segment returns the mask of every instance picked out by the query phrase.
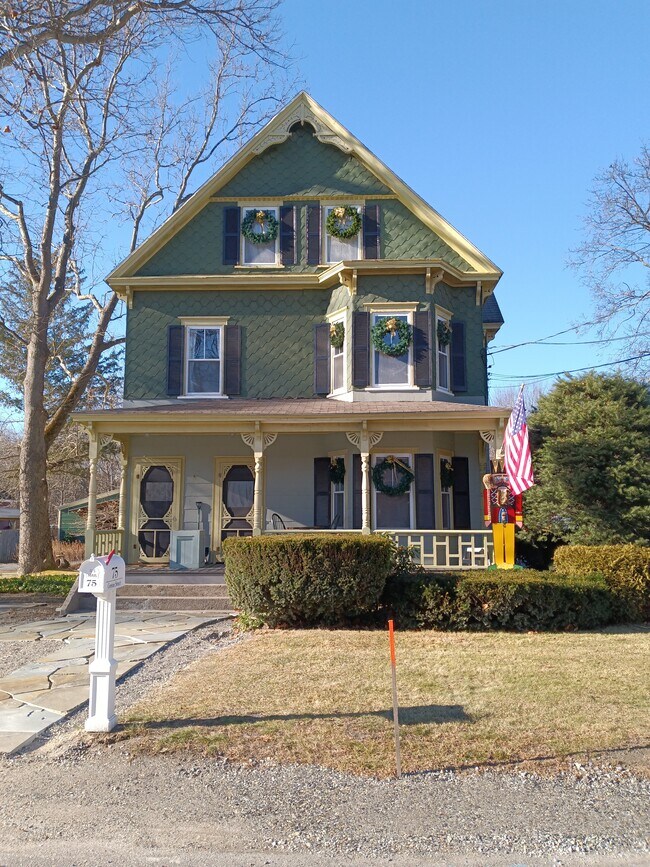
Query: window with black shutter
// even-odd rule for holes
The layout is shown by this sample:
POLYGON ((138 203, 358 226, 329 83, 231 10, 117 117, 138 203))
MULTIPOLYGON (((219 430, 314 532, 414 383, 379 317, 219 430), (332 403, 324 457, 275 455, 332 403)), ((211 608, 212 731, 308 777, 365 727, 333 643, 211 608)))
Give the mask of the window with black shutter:
POLYGON ((357 388, 365 388, 369 386, 370 378, 370 315, 367 311, 353 313, 353 386, 357 388))
POLYGON ((328 323, 322 323, 314 326, 314 394, 328 394, 330 391, 330 346, 329 331, 330 327, 328 323))
POLYGON ((239 207, 224 207, 223 226, 223 262, 227 265, 235 265, 239 264, 240 245, 241 238, 240 221, 240 211, 239 207))
POLYGON ((380 251, 380 229, 379 218, 380 210, 378 205, 366 205, 364 209, 363 224, 363 235, 364 259, 377 259, 381 258, 380 251))
POLYGON ((296 261, 296 243, 295 232, 296 216, 295 207, 291 206, 284 206, 280 208, 280 243, 281 263, 284 265, 293 265, 296 261))
POLYGON ((452 458, 453 475, 453 496, 454 528, 458 530, 471 529, 470 490, 469 467, 469 459, 465 457, 456 456, 452 458))
POLYGON ((451 327, 452 328, 451 347, 451 389, 453 393, 467 392, 466 357, 466 339, 465 322, 453 320, 451 327))
POLYGON ((321 207, 319 203, 315 205, 309 205, 307 209, 307 263, 316 265, 320 264, 321 258, 321 207))
POLYGON ((314 526, 318 528, 329 529, 331 522, 331 496, 330 469, 331 459, 328 457, 314 458, 314 526))

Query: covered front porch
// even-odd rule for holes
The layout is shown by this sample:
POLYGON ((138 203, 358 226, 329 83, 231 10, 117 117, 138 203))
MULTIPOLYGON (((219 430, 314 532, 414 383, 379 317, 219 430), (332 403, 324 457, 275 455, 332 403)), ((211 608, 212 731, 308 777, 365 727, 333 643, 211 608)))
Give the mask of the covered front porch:
POLYGON ((90 473, 86 552, 101 555, 115 549, 131 564, 159 570, 179 566, 181 545, 199 550, 198 567, 219 563, 223 541, 230 536, 311 532, 388 533, 397 543, 411 548, 415 558, 427 569, 484 568, 492 562, 491 533, 482 527, 481 478, 486 466, 488 442, 499 442, 507 412, 496 408, 438 402, 408 405, 352 404, 323 400, 233 400, 185 402, 81 414, 90 436, 90 473), (102 438, 116 439, 121 445, 122 465, 118 519, 115 530, 96 530, 96 460, 102 438), (403 494, 385 493, 377 485, 378 474, 389 490, 405 473, 411 482, 403 494))

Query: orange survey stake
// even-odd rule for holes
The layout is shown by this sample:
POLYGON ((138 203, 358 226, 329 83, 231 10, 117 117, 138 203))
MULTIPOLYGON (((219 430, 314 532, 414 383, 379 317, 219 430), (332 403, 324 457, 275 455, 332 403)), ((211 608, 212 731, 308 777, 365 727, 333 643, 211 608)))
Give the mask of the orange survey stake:
POLYGON ((388 622, 389 630, 389 639, 390 653, 391 663, 394 667, 396 664, 395 644, 394 637, 394 622, 391 618, 388 622))

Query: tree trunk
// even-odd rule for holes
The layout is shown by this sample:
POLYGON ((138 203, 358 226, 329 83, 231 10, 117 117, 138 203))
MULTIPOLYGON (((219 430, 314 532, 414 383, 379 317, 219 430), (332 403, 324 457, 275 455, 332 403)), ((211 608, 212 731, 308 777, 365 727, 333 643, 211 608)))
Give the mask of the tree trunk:
POLYGON ((27 574, 53 568, 54 564, 49 522, 47 470, 47 453, 45 439, 46 414, 43 402, 45 371, 48 358, 47 335, 47 317, 38 317, 41 321, 35 324, 28 348, 24 387, 24 431, 21 445, 19 479, 20 505, 19 574, 27 574))

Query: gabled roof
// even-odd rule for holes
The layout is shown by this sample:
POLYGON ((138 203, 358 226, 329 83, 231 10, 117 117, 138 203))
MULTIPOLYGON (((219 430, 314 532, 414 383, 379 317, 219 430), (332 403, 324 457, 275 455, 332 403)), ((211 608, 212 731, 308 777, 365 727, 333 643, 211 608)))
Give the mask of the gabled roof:
POLYGON ((243 147, 211 178, 206 182, 144 242, 112 271, 106 279, 110 286, 114 278, 132 277, 144 263, 203 208, 213 196, 249 162, 267 148, 284 142, 291 134, 291 128, 297 123, 308 123, 313 127, 316 138, 354 156, 381 181, 394 192, 399 201, 464 259, 482 278, 491 277, 496 283, 502 274, 501 270, 392 171, 331 115, 306 93, 301 92, 243 147))

